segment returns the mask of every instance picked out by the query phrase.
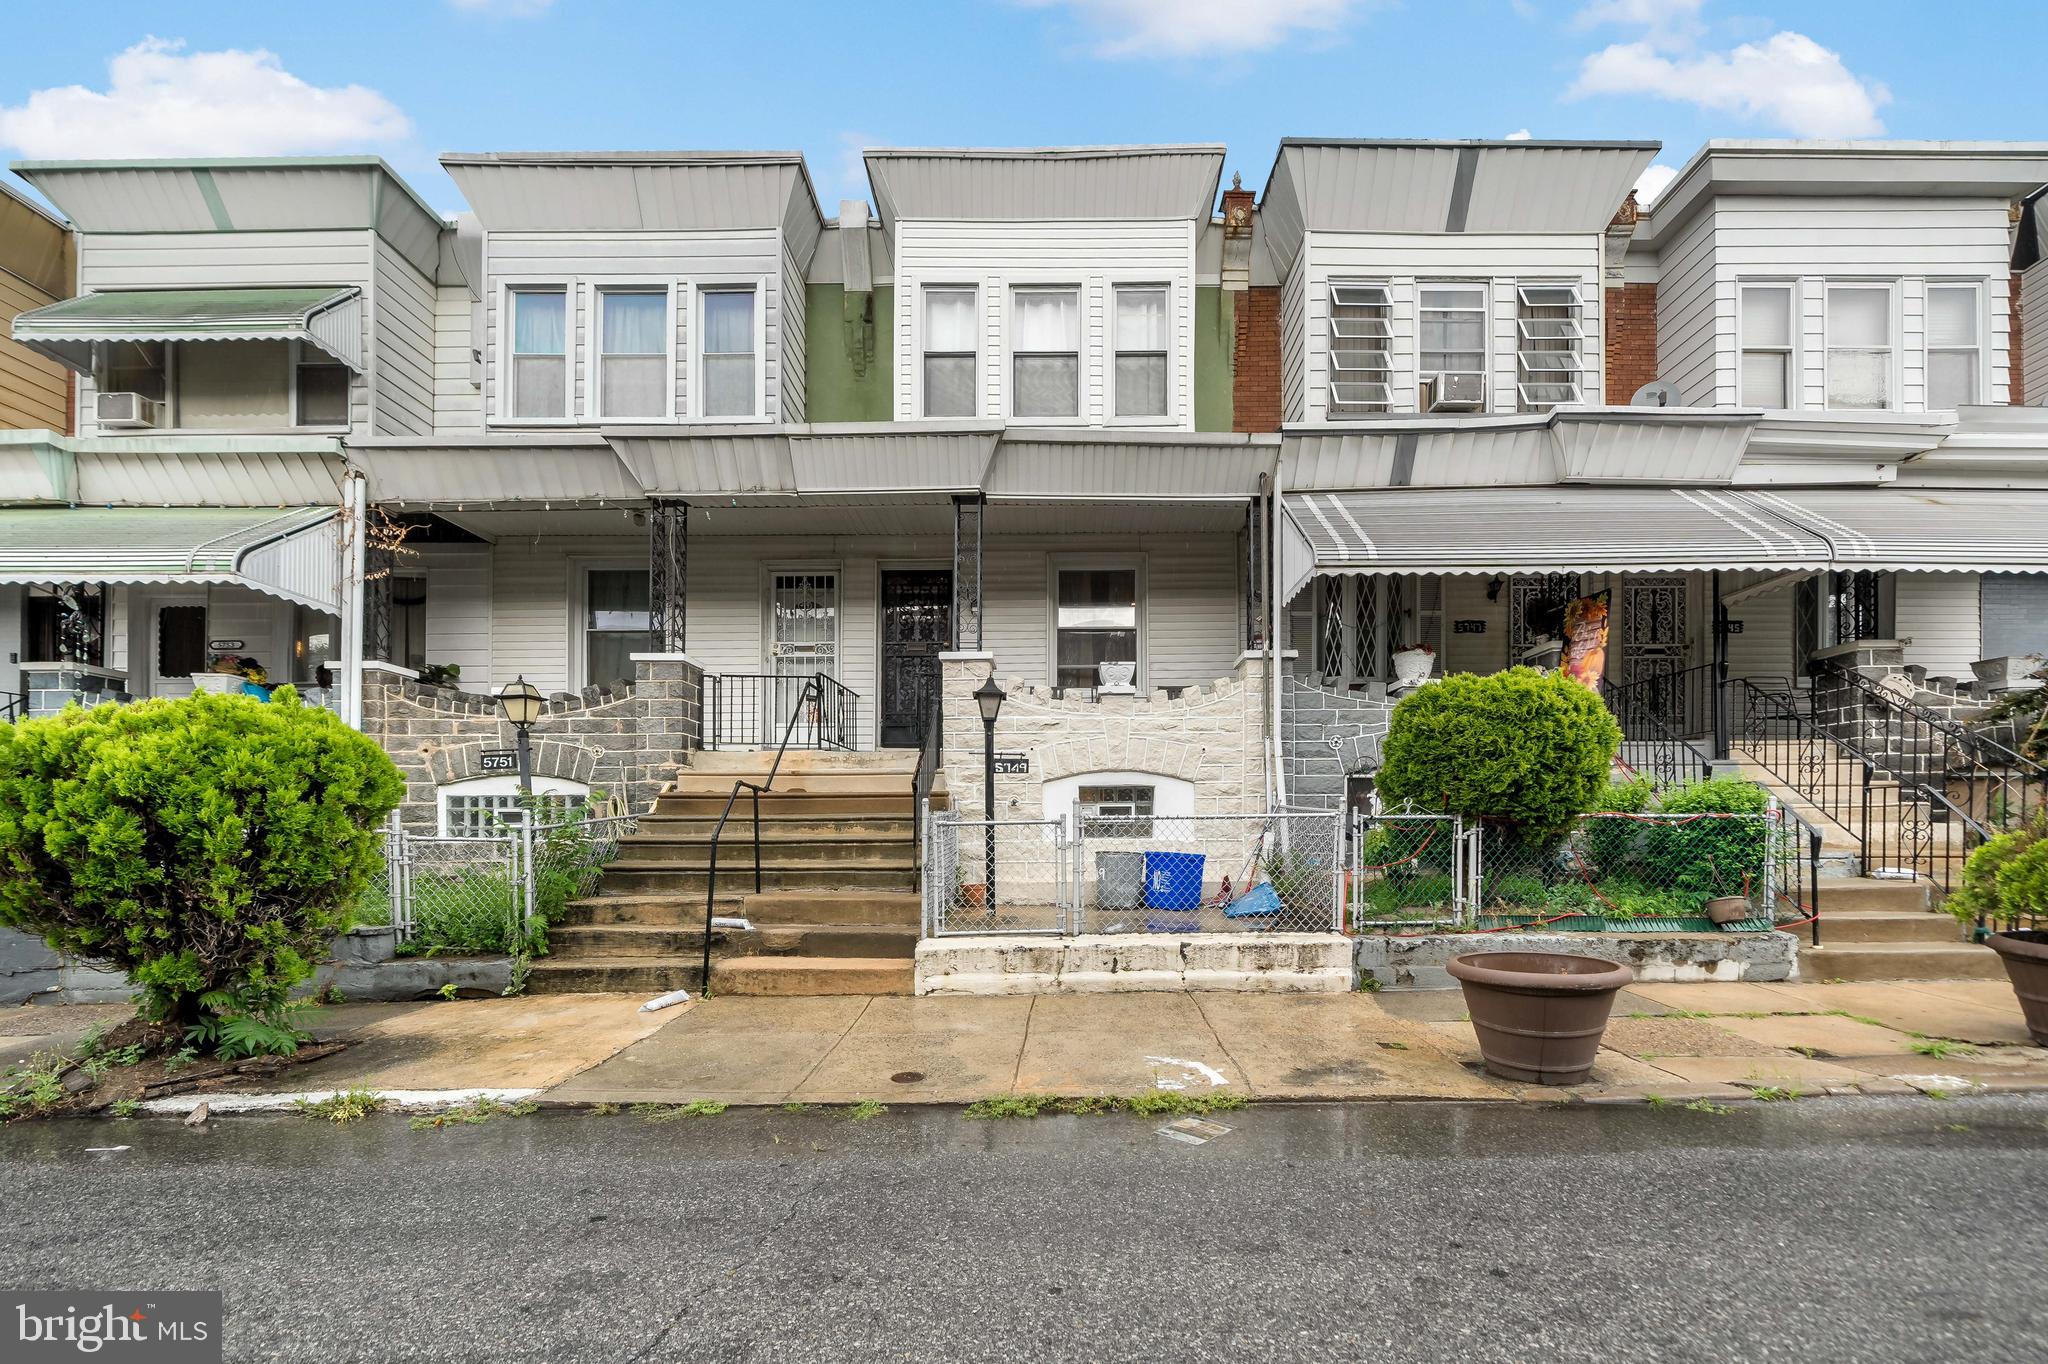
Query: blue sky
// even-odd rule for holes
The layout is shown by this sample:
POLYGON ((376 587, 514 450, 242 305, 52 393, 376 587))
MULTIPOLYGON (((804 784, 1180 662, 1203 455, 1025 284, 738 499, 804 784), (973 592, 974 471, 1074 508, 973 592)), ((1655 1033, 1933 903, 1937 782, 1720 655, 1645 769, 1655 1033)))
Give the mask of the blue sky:
POLYGON ((896 3, 657 3, 653 0, 357 0, 349 5, 98 0, 89 23, 65 5, 23 6, 8 19, 9 44, 22 54, 0 81, 0 157, 381 153, 437 207, 462 206, 434 157, 447 150, 793 147, 805 151, 829 216, 840 197, 867 197, 855 150, 861 145, 1221 141, 1249 186, 1261 187, 1281 135, 1658 138, 1672 167, 1709 137, 1804 135, 2048 139, 2039 54, 2048 49, 2048 7, 2035 0, 1868 0, 1830 4, 1769 0, 902 0, 896 3))

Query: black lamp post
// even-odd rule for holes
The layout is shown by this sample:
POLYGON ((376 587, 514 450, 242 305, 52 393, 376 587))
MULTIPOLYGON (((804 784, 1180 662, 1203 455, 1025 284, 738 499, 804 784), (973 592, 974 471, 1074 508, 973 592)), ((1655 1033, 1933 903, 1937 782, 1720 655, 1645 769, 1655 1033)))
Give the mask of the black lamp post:
POLYGON ((540 717, 544 704, 543 695, 534 685, 524 679, 522 674, 498 693, 497 698, 505 719, 515 729, 515 748, 517 756, 519 789, 522 796, 531 797, 531 759, 530 730, 540 717))
POLYGON ((984 904, 987 914, 993 917, 996 904, 996 839, 994 822, 996 818, 995 773, 995 723, 1007 694, 995 683, 992 672, 973 694, 984 725, 985 779, 984 789, 986 830, 984 904))

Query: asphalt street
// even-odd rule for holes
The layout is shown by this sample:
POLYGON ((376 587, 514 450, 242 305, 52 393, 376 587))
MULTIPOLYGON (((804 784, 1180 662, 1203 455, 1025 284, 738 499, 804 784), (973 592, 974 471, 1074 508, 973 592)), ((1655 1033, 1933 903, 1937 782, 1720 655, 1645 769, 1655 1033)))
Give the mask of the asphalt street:
POLYGON ((1231 1130, 1201 1145, 1178 1144, 1130 1116, 974 1122, 952 1109, 896 1110, 859 1124, 830 1113, 742 1111, 653 1125, 637 1117, 547 1113, 425 1133, 387 1116, 341 1127, 301 1117, 225 1119, 197 1131, 169 1121, 21 1123, 0 1132, 0 1177, 9 1225, 0 1242, 0 1285, 225 1290, 227 1358, 289 1361, 966 1360, 1288 1359, 1510 1361, 2040 1361, 2048 1357, 2048 1306, 2038 1288, 2048 1249, 2048 1099, 1988 1098, 1747 1103, 1722 1114, 1667 1108, 1419 1105, 1273 1106, 1221 1116, 1231 1130))

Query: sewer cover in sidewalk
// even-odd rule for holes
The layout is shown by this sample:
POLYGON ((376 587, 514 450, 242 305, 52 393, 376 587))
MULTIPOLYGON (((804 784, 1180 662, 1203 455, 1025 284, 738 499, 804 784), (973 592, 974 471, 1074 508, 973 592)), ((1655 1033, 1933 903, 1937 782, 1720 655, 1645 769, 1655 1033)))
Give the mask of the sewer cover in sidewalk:
POLYGON ((893 1083, 902 1084, 912 1084, 921 1083, 925 1078, 925 1072, 913 1070, 907 1070, 894 1073, 890 1078, 893 1083))

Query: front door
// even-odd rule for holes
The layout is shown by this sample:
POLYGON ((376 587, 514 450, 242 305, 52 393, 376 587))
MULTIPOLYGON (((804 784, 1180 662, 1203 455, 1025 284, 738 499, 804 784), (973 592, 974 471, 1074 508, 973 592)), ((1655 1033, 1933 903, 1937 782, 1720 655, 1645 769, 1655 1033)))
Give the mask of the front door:
POLYGON ((1685 694, 1686 583, 1682 575, 1625 579, 1620 617, 1622 673, 1619 681, 1625 685, 1648 684, 1634 695, 1647 696, 1647 706, 1663 723, 1683 731, 1688 716, 1706 713, 1685 694))
MULTIPOLYGON (((776 571, 771 575, 769 684, 765 690, 762 732, 768 745, 778 744, 807 682, 814 674, 836 679, 839 635, 839 599, 837 574, 833 571, 776 571)), ((814 746, 819 740, 823 710, 815 703, 806 707, 791 733, 791 742, 798 746, 814 746)))
POLYGON ((939 654, 952 645, 952 576, 948 570, 885 570, 881 575, 881 658, 879 743, 885 747, 917 747, 922 743, 926 711, 939 684, 939 654))

